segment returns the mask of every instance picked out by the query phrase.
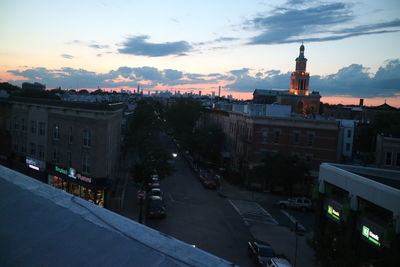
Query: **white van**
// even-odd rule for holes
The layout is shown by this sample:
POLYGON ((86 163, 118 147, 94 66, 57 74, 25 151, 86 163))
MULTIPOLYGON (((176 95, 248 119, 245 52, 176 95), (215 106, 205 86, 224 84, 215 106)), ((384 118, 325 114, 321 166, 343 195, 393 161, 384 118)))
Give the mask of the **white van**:
POLYGON ((289 261, 283 258, 270 258, 267 262, 267 267, 292 267, 292 266, 289 262, 289 261))

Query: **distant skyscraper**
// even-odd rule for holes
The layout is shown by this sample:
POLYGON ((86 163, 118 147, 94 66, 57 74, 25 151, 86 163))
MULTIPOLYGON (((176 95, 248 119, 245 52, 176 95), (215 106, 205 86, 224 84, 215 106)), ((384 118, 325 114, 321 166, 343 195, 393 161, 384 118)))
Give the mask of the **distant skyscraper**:
POLYGON ((202 91, 200 89, 198 94, 199 94, 200 97, 202 95, 202 91))
POLYGON ((220 96, 221 90, 221 86, 219 86, 218 95, 219 98, 220 96))
POLYGON ((215 93, 216 92, 212 91, 212 98, 215 98, 215 93))

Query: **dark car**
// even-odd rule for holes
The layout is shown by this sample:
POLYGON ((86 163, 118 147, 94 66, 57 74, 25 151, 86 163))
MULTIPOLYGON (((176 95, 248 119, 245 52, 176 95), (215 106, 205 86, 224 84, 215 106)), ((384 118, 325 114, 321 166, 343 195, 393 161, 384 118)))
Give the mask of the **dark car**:
POLYGON ((166 208, 164 203, 161 197, 157 196, 151 196, 148 198, 147 207, 147 214, 149 218, 162 218, 166 217, 166 208))
POLYGON ((249 256, 254 258, 257 263, 261 266, 262 266, 267 263, 267 261, 276 255, 273 249, 269 244, 256 242, 248 242, 248 252, 249 256))
POLYGON ((210 178, 206 178, 202 180, 203 185, 205 188, 212 189, 216 189, 217 185, 216 181, 214 179, 210 178))

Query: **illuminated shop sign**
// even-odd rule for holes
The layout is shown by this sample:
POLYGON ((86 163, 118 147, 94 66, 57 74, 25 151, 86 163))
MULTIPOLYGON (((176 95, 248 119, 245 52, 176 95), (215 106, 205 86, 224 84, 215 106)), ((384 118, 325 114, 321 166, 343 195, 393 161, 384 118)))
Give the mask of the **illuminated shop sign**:
POLYGON ((379 235, 374 233, 366 226, 362 226, 362 235, 365 237, 370 241, 376 245, 379 246, 382 244, 379 241, 379 235))
POLYGON ((27 157, 26 158, 26 165, 30 168, 38 171, 40 170, 44 170, 45 168, 45 163, 42 161, 27 157))
POLYGON ((57 166, 55 166, 55 171, 65 175, 68 175, 68 171, 65 169, 61 168, 57 166))
POLYGON ((338 221, 340 221, 340 212, 334 209, 334 207, 330 205, 328 205, 328 209, 327 212, 330 217, 338 221))
POLYGON ((72 168, 66 169, 61 168, 57 166, 55 166, 55 171, 68 176, 69 177, 73 179, 77 179, 83 181, 87 183, 92 183, 92 178, 87 177, 78 173, 77 173, 76 169, 72 168))

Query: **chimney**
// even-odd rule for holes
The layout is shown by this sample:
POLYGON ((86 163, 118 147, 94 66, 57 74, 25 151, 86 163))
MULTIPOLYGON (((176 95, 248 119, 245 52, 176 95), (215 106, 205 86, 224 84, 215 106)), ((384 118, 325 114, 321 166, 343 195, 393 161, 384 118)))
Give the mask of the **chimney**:
POLYGON ((362 108, 364 101, 364 99, 360 99, 359 102, 359 106, 361 106, 362 108))

